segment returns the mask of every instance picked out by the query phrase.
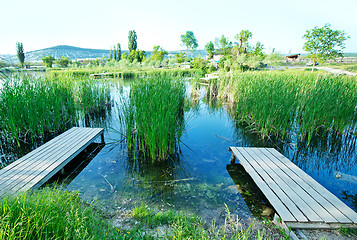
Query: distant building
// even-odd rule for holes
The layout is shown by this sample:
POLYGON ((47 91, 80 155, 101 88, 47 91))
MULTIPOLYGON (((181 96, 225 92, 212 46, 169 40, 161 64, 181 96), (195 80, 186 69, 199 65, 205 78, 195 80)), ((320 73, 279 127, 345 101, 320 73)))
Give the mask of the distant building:
POLYGON ((300 54, 295 54, 293 55, 289 55, 285 57, 286 62, 290 62, 288 61, 295 62, 300 61, 300 54))

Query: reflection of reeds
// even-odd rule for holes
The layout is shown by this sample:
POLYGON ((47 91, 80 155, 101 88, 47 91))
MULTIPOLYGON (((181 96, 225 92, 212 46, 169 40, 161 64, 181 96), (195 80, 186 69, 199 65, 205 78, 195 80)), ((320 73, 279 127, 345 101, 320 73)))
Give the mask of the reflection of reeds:
POLYGON ((2 137, 8 141, 16 141, 20 146, 20 141, 33 140, 55 132, 62 131, 71 126, 75 125, 81 115, 80 112, 86 113, 90 113, 94 112, 109 101, 109 88, 90 80, 60 76, 48 78, 21 75, 14 75, 9 81, 5 82, 0 92, 0 99, 2 103, 0 106, 0 127, 2 137))
POLYGON ((314 135, 321 127, 327 131, 336 130, 341 133, 346 130, 356 133, 356 123, 357 83, 355 78, 340 76, 324 75, 305 73, 288 73, 276 72, 272 73, 262 72, 247 73, 237 74, 232 77, 224 77, 219 80, 218 84, 220 97, 229 101, 234 102, 235 115, 238 120, 245 122, 261 133, 262 137, 273 135, 284 138, 289 131, 297 131, 298 135, 303 138, 307 137, 309 143, 314 135))
POLYGON ((126 137, 129 148, 141 151, 147 157, 153 161, 166 159, 168 155, 176 152, 178 146, 178 142, 184 129, 183 116, 185 93, 185 89, 184 85, 181 81, 173 79, 160 77, 155 77, 148 79, 143 79, 132 84, 128 101, 122 105, 122 110, 120 115, 120 119, 126 130, 126 137))

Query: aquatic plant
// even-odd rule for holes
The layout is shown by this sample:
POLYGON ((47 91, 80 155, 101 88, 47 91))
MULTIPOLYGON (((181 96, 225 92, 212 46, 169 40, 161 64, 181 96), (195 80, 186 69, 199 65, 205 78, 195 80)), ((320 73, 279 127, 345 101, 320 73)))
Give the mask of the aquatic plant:
POLYGON ((91 207, 83 203, 80 199, 78 193, 64 191, 58 188, 53 189, 46 188, 33 192, 22 193, 18 196, 8 197, 0 201, 0 239, 14 240, 17 239, 116 239, 120 238, 120 234, 111 227, 108 222, 104 220, 102 215, 91 207))
POLYGON ((140 150, 145 156, 150 158, 153 161, 166 159, 169 154, 173 154, 177 149, 179 140, 182 134, 184 127, 183 118, 183 114, 185 94, 185 87, 181 80, 171 78, 155 77, 134 82, 131 87, 130 95, 127 102, 122 104, 122 110, 120 115, 120 119, 125 128, 125 132, 128 148, 140 150))
POLYGON ((75 78, 68 75, 59 75, 48 77, 38 77, 26 75, 13 75, 3 86, 0 90, 0 99, 2 103, 0 106, 0 127, 1 135, 5 140, 10 142, 15 141, 19 146, 21 141, 32 141, 36 138, 41 138, 47 134, 62 131, 76 124, 78 120, 86 114, 96 111, 109 102, 110 98, 108 86, 89 79, 75 78))
POLYGON ((234 117, 238 120, 246 123, 254 130, 260 132, 263 138, 267 136, 279 136, 284 138, 288 132, 294 132, 302 138, 308 137, 308 144, 313 135, 322 128, 324 132, 332 130, 340 132, 349 131, 356 133, 357 128, 356 124, 357 118, 356 106, 357 100, 357 82, 355 77, 341 76, 335 76, 328 74, 297 72, 248 72, 221 77, 216 84, 219 90, 219 98, 223 99, 233 107, 234 111, 234 117))

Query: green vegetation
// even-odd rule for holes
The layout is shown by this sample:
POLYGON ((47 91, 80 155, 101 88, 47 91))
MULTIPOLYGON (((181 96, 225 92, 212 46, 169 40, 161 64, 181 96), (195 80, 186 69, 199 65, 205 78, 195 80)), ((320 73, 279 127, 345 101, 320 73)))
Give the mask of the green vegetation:
POLYGON ((323 75, 300 72, 248 72, 231 76, 222 77, 215 83, 219 90, 219 96, 232 104, 234 111, 234 115, 238 120, 246 123, 255 130, 260 132, 263 138, 272 135, 284 138, 288 132, 294 132, 302 138, 308 137, 308 144, 314 134, 332 130, 341 133, 345 131, 356 132, 357 112, 356 114, 357 90, 357 85, 356 78, 344 76, 334 76, 327 74, 323 75))
POLYGON ((197 49, 198 45, 197 40, 192 31, 186 31, 186 33, 182 35, 181 34, 181 38, 182 46, 185 46, 187 50, 186 53, 186 55, 188 55, 188 51, 191 51, 193 53, 194 50, 197 49))
POLYGON ((349 37, 344 31, 336 30, 332 30, 330 24, 325 24, 322 28, 316 27, 310 30, 307 30, 305 35, 302 37, 307 40, 304 44, 303 49, 309 53, 309 57, 314 63, 314 67, 316 62, 322 61, 323 62, 329 59, 340 57, 343 57, 343 53, 342 51, 345 47, 345 42, 349 37))
POLYGON ((183 113, 185 94, 185 88, 183 84, 180 80, 159 76, 154 77, 135 82, 131 86, 131 90, 128 102, 124 104, 120 118, 125 128, 125 133, 129 148, 140 151, 154 162, 157 160, 162 160, 167 158, 169 154, 175 153, 177 149, 177 145, 184 128, 183 119, 183 113))
POLYGON ((55 60, 55 58, 49 55, 47 56, 43 56, 41 60, 42 60, 46 67, 51 68, 52 68, 52 66, 55 60))
POLYGON ((102 106, 106 104, 110 100, 109 90, 107 86, 92 80, 80 78, 75 79, 70 75, 53 75, 46 78, 39 78, 23 75, 15 75, 9 80, 4 83, 4 87, 0 91, 0 99, 2 103, 0 107, 0 124, 1 134, 3 138, 10 142, 16 141, 19 146, 21 141, 32 141, 36 138, 42 138, 47 134, 62 131, 75 124, 82 115, 96 111, 102 106))
POLYGON ((23 46, 23 44, 19 42, 16 43, 17 57, 21 65, 21 67, 24 67, 25 56, 23 46))
POLYGON ((331 64, 327 64, 326 66, 339 69, 355 73, 357 73, 357 63, 329 63, 331 64))
POLYGON ((12 240, 29 239, 116 239, 121 235, 107 223, 98 212, 94 211, 93 208, 82 203, 77 193, 64 191, 58 189, 52 189, 47 188, 33 192, 22 193, 20 196, 6 198, 0 201, 0 239, 12 240))
POLYGON ((64 68, 68 67, 68 66, 71 62, 71 61, 68 57, 64 57, 62 56, 61 58, 56 61, 56 62, 59 66, 64 68))

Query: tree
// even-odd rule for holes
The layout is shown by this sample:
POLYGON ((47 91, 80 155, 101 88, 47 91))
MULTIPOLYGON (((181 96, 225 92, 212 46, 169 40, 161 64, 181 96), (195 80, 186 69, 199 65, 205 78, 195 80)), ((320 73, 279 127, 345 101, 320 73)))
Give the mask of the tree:
POLYGON ((185 57, 185 53, 183 52, 179 52, 181 53, 175 54, 175 57, 178 64, 182 63, 184 61, 185 57))
POLYGON ((232 42, 231 42, 223 35, 222 34, 221 38, 216 38, 215 40, 215 44, 219 50, 220 54, 225 55, 225 56, 230 54, 231 52, 232 46, 232 42))
MULTIPOLYGON (((71 61, 68 57, 64 57, 62 56, 61 58, 57 60, 57 64, 61 67, 67 67, 71 61)), ((52 64, 51 65, 52 67, 52 64)))
POLYGON ((208 55, 208 57, 210 60, 213 56, 215 52, 215 50, 214 45, 212 41, 211 41, 205 45, 205 49, 208 55))
POLYGON ((169 53, 163 49, 163 48, 158 45, 153 47, 153 50, 150 57, 151 59, 152 60, 156 60, 161 61, 165 58, 163 57, 169 53))
POLYGON ((121 44, 119 43, 117 43, 117 50, 116 51, 117 55, 117 59, 116 57, 117 61, 120 61, 122 57, 121 46, 121 44))
POLYGON ((23 44, 19 42, 16 43, 17 57, 22 67, 24 67, 25 54, 24 53, 23 44))
POLYGON ((49 55, 47 57, 43 56, 42 59, 43 63, 44 61, 45 66, 51 68, 53 64, 53 63, 55 60, 55 58, 49 55))
POLYGON ((128 46, 129 52, 134 51, 132 50, 136 51, 137 47, 137 35, 135 31, 136 30, 130 30, 129 33, 128 40, 129 38, 128 46))
POLYGON ((126 52, 125 51, 122 55, 122 59, 128 59, 128 53, 126 52))
POLYGON ((310 30, 307 30, 303 37, 306 41, 303 46, 303 50, 308 52, 310 57, 313 61, 315 67, 316 62, 321 61, 326 61, 326 60, 338 57, 343 57, 343 53, 342 51, 345 47, 345 41, 351 36, 346 35, 345 31, 336 30, 332 30, 330 24, 325 24, 322 28, 316 27, 310 30))
POLYGON ((252 37, 252 32, 251 32, 248 30, 241 30, 241 32, 235 36, 235 39, 238 41, 239 45, 237 45, 237 55, 239 55, 243 53, 247 53, 249 47, 249 43, 248 42, 252 37))
POLYGON ((186 34, 182 35, 181 34, 181 38, 182 46, 186 46, 186 55, 188 55, 188 51, 191 51, 193 53, 196 48, 197 50, 198 45, 197 40, 192 31, 186 31, 186 34))

